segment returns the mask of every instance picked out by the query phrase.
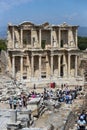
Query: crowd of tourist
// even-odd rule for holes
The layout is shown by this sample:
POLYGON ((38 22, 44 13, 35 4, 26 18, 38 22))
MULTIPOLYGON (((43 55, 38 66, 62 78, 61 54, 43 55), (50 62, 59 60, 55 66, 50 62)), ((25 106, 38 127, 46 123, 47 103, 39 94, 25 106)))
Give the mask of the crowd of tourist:
MULTIPOLYGON (((42 99, 44 103, 45 100, 51 100, 49 99, 55 100, 62 103, 63 102, 67 104, 72 104, 75 99, 77 98, 78 94, 82 89, 82 86, 77 86, 73 89, 70 89, 68 85, 64 84, 63 86, 62 84, 60 89, 56 89, 54 92, 54 89, 49 89, 51 88, 46 89, 44 86, 43 92, 39 93, 37 93, 35 85, 34 86, 33 90, 27 95, 23 94, 23 92, 19 95, 21 96, 15 97, 10 97, 9 99, 9 103, 10 109, 13 109, 20 108, 20 109, 24 107, 27 108, 27 105, 29 101, 33 98, 37 98, 38 97, 42 99)), ((87 123, 87 116, 84 111, 79 115, 78 122, 77 120, 78 128, 76 129, 81 130, 85 130, 85 127, 87 123)))
POLYGON ((17 107, 21 109, 22 107, 26 107, 27 109, 27 97, 26 96, 20 97, 22 96, 18 97, 10 97, 9 99, 9 103, 10 109, 16 109, 17 107))
POLYGON ((39 97, 44 100, 50 100, 48 99, 57 100, 59 102, 65 102, 67 104, 72 104, 73 100, 76 99, 78 92, 78 91, 82 90, 82 89, 81 85, 80 87, 76 87, 76 88, 72 90, 66 85, 61 85, 61 88, 56 90, 55 92, 54 89, 46 89, 45 86, 42 93, 40 93, 36 92, 36 88, 35 85, 33 91, 32 91, 27 95, 23 94, 23 92, 21 92, 20 96, 16 97, 10 97, 9 100, 10 109, 13 109, 11 108, 16 109, 18 106, 19 108, 26 107, 27 109, 27 105, 30 99, 31 100, 32 98, 36 98, 39 97))
POLYGON ((76 99, 78 93, 78 91, 81 91, 82 90, 82 87, 80 86, 75 88, 75 89, 72 90, 72 89, 69 88, 67 85, 62 86, 61 89, 57 89, 55 95, 54 95, 54 92, 52 90, 47 90, 46 89, 44 90, 43 98, 44 100, 48 100, 49 98, 54 98, 55 99, 56 98, 59 102, 65 102, 66 104, 72 104, 72 102, 74 99, 76 99), (55 97, 55 98, 54 97, 55 97))

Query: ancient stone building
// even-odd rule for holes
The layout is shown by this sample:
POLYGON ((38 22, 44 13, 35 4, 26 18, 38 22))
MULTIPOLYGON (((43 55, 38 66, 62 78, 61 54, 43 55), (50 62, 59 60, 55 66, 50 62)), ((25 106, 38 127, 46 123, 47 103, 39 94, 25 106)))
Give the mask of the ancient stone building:
POLYGON ((23 22, 22 24, 16 25, 9 24, 8 27, 8 36, 7 38, 8 42, 7 46, 8 50, 8 72, 12 74, 13 78, 21 81, 37 83, 45 82, 49 83, 50 82, 55 82, 58 84, 67 83, 72 85, 83 84, 83 77, 82 70, 79 69, 80 63, 81 52, 78 48, 77 34, 78 26, 74 26, 68 25, 64 23, 60 25, 51 25, 48 23, 46 23, 39 25, 34 24, 30 22, 23 22))

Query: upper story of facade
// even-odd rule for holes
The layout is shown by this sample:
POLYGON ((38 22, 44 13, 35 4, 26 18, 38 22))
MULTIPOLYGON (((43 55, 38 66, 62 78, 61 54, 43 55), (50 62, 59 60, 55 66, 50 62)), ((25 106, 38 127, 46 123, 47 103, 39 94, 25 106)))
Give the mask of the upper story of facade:
POLYGON ((77 38, 77 34, 78 26, 71 26, 64 23, 60 25, 50 25, 49 23, 45 23, 41 25, 37 25, 30 22, 24 22, 18 25, 14 25, 10 24, 8 25, 7 40, 7 46, 8 50, 19 50, 23 49, 27 50, 36 49, 59 49, 64 48, 69 49, 73 48, 78 49, 78 47, 77 42, 78 44, 77 38))

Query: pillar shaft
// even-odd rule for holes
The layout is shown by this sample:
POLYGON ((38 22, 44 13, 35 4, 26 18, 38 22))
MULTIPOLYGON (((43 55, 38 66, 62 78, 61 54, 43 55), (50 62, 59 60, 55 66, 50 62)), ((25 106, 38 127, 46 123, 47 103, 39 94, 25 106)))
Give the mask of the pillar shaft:
POLYGON ((70 68, 71 60, 71 56, 72 55, 68 54, 68 78, 70 75, 70 70, 71 66, 70 68))
POLYGON ((72 38, 72 32, 70 28, 68 31, 68 44, 67 42, 69 48, 71 43, 70 43, 72 40, 71 36, 72 38))
POLYGON ((58 77, 60 77, 60 61, 61 55, 58 55, 58 77))
POLYGON ((31 61, 31 75, 33 78, 34 74, 34 56, 32 54, 31 61))
POLYGON ((39 76, 41 79, 41 55, 39 55, 39 76))
POLYGON ((59 28, 59 47, 60 49, 61 39, 61 30, 59 28))
POLYGON ((64 54, 63 56, 63 68, 64 78, 66 75, 66 59, 64 54))
POLYGON ((29 75, 29 56, 27 54, 27 79, 29 75))
POLYGON ((33 30, 31 28, 31 47, 33 48, 34 45, 33 44, 32 32, 33 30))
POLYGON ((15 78, 15 56, 13 56, 12 59, 12 66, 13 78, 15 78))
POLYGON ((77 77, 77 54, 75 57, 75 77, 77 77))
POLYGON ((23 29, 21 29, 21 48, 23 48, 23 29))
POLYGON ((51 48, 53 46, 53 42, 52 35, 52 29, 51 31, 51 48))
POLYGON ((21 56, 20 66, 21 74, 21 80, 23 77, 23 56, 21 56))
POLYGON ((51 55, 51 76, 53 76, 53 55, 51 55))

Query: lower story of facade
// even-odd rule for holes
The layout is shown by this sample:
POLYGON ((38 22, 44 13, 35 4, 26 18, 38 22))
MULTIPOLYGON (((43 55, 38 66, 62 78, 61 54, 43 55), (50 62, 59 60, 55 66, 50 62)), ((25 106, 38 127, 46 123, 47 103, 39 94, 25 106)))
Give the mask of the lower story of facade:
POLYGON ((22 52, 18 51, 11 52, 13 51, 8 51, 8 70, 10 74, 11 74, 14 79, 25 82, 30 82, 38 84, 41 83, 47 83, 54 82, 58 84, 63 84, 67 83, 71 85, 83 85, 84 80, 82 70, 80 69, 80 65, 79 54, 73 51, 64 51, 66 50, 58 51, 33 51, 35 50, 29 51, 30 50, 22 52))

